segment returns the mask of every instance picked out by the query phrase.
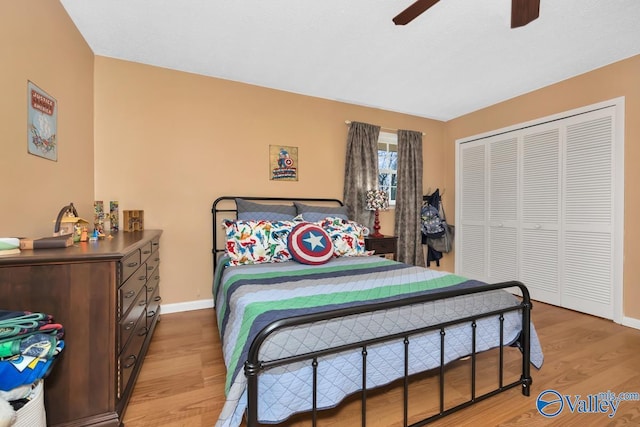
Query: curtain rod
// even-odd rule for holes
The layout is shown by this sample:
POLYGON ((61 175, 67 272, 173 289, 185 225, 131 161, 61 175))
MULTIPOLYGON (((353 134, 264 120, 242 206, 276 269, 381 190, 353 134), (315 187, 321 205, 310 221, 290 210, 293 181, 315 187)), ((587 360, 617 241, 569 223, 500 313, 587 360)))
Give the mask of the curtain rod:
MULTIPOLYGON (((381 127, 380 126, 381 130, 385 130, 395 132, 399 131, 397 130, 399 129, 385 127, 381 127)), ((348 126, 352 123, 350 120, 345 120, 345 124, 348 126)), ((423 132, 422 131, 422 135, 424 136, 427 134, 423 132)))

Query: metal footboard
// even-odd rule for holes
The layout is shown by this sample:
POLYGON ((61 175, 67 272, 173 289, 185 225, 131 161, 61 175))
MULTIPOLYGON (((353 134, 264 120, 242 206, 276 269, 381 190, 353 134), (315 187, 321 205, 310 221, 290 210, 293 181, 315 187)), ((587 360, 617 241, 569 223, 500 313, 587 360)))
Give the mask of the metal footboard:
POLYGON ((248 384, 247 426, 252 427, 258 426, 258 385, 260 372, 271 368, 305 360, 310 361, 313 372, 311 426, 317 426, 317 414, 318 358, 348 350, 360 349, 362 359, 361 412, 361 423, 363 427, 367 425, 367 348, 375 344, 400 340, 404 343, 404 375, 402 379, 403 395, 403 425, 414 427, 421 426, 460 410, 511 388, 521 385, 523 395, 529 396, 532 379, 530 375, 530 311, 532 306, 528 290, 521 282, 511 281, 468 289, 446 291, 395 301, 380 303, 363 307, 354 307, 327 312, 298 316, 277 321, 265 327, 252 342, 244 369, 248 384), (282 329, 337 318, 419 304, 450 298, 509 288, 518 287, 523 295, 519 304, 501 309, 397 333, 274 360, 259 360, 261 346, 274 333, 282 329), (440 361, 439 372, 439 412, 415 423, 409 425, 409 351, 412 336, 431 331, 440 331, 440 361), (445 388, 445 344, 447 337, 447 327, 470 323, 472 330, 471 341, 471 376, 470 380, 471 396, 469 400, 449 408, 445 408, 444 392, 445 388), (480 395, 476 395, 476 324, 480 319, 498 316, 500 325, 499 352, 499 374, 498 387, 480 395), (521 311, 522 327, 519 342, 522 352, 522 370, 519 380, 504 384, 504 314, 514 311, 521 311))

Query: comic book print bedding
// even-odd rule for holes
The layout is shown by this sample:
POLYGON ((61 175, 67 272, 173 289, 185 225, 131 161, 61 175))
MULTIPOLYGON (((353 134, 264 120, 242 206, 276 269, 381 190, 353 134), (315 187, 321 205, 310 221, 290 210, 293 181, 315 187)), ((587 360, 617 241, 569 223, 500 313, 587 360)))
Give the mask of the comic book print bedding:
MULTIPOLYGON (((342 257, 320 266, 305 265, 293 262, 235 266, 217 270, 213 288, 218 325, 227 372, 225 391, 227 399, 216 426, 235 427, 239 425, 246 407, 246 380, 243 369, 250 344, 258 332, 273 321, 298 315, 405 298, 446 289, 468 288, 484 284, 448 273, 412 266, 378 257, 342 257)), ((269 360, 411 329, 518 304, 518 300, 508 292, 500 290, 435 301, 410 308, 404 307, 321 322, 280 331, 272 335, 259 352, 261 360, 269 360)), ((259 377, 258 416, 261 422, 271 423, 281 422, 295 413, 311 409, 311 363, 299 362, 262 372, 259 377)), ((335 407, 346 396, 360 389, 362 356, 358 350, 319 358, 318 371, 318 408, 335 407)), ((384 385, 402 376, 404 349, 401 339, 398 343, 383 343, 367 348, 367 383, 369 387, 384 385)), ((410 349, 410 374, 440 366, 440 337, 437 331, 412 337, 410 349)), ((471 353, 471 328, 460 325, 448 328, 445 349, 446 363, 471 353)), ((477 322, 476 352, 499 346, 499 322, 497 318, 485 318, 477 322)), ((509 344, 517 340, 521 330, 521 314, 512 311, 504 316, 504 343, 509 344)), ((543 357, 535 330, 531 324, 531 363, 538 368, 542 365, 543 357)))

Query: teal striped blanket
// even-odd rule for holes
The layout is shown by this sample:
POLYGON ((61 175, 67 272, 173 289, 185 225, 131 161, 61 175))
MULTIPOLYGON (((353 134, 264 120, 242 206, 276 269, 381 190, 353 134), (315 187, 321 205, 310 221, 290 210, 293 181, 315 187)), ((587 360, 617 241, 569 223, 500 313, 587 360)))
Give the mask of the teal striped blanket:
MULTIPOLYGON (((216 426, 239 426, 246 404, 246 379, 242 370, 251 342, 264 327, 277 320, 300 315, 403 299, 447 289, 468 288, 484 284, 455 275, 403 264, 378 257, 345 257, 333 259, 325 265, 311 266, 292 262, 227 267, 216 272, 213 289, 218 324, 227 372, 225 388, 227 400, 216 426)), ((329 320, 276 332, 265 342, 260 352, 261 360, 272 360, 404 331, 495 309, 518 305, 518 300, 506 291, 491 291, 423 304, 417 308, 402 307, 383 312, 329 320)), ((270 389, 270 393, 261 393, 259 404, 259 418, 265 422, 280 422, 294 413, 311 409, 309 364, 299 362, 264 372, 260 376, 260 390, 270 389)), ((319 407, 333 407, 361 385, 358 351, 323 358, 319 366, 321 378, 330 378, 319 385, 319 407), (351 375, 344 375, 345 366, 354 365, 354 369, 347 368, 351 375)), ((368 349, 370 359, 376 362, 377 373, 366 381, 373 386, 387 384, 402 375, 401 348, 395 343, 368 349)), ((420 362, 411 365, 412 371, 419 372, 439 365, 439 338, 434 342, 435 334, 426 334, 421 339, 412 339, 412 351, 420 355, 420 362)), ((447 345, 447 360, 454 360, 470 353, 467 328, 451 328, 448 334, 462 336, 447 345)), ((496 318, 478 322, 479 350, 495 347, 499 334, 496 318)), ((514 311, 506 317, 505 343, 515 341, 521 329, 521 317, 514 311)), ((539 350, 539 345, 533 329, 532 339, 539 350)), ((539 360, 532 362, 542 364, 541 351, 539 360)))

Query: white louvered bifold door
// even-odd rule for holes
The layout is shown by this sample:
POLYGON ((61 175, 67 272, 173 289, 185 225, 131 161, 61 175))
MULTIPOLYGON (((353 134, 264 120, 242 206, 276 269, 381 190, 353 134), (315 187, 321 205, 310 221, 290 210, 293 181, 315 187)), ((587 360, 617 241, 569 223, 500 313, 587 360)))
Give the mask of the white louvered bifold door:
POLYGON ((613 123, 611 115, 598 111, 568 119, 567 121, 564 170, 564 220, 563 229, 564 253, 563 306, 611 319, 613 314, 612 292, 613 270, 613 231, 612 227, 613 215, 613 123))
POLYGON ((487 281, 486 262, 485 209, 486 197, 485 187, 486 179, 485 157, 486 147, 484 143, 470 143, 462 146, 460 154, 460 166, 462 171, 460 188, 462 213, 457 221, 456 232, 456 239, 465 242, 456 249, 459 254, 459 270, 461 275, 487 281))
POLYGON ((560 243, 559 229, 561 200, 560 147, 560 131, 556 123, 537 126, 522 136, 522 150, 521 195, 522 199, 521 212, 520 280, 527 286, 533 299, 557 303, 561 299, 559 285, 560 243))
POLYGON ((623 207, 622 203, 624 179, 620 169, 624 162, 621 137, 616 140, 616 132, 624 132, 617 118, 619 104, 606 104, 601 106, 533 124, 460 143, 458 147, 458 178, 456 256, 456 272, 463 276, 492 283, 519 280, 528 286, 532 299, 619 321, 621 311, 622 263, 619 259, 623 252, 623 207))
POLYGON ((518 140, 514 137, 507 137, 501 136, 488 141, 488 154, 489 188, 488 209, 489 213, 488 232, 488 265, 487 277, 488 281, 493 283, 514 280, 518 279, 518 140))

